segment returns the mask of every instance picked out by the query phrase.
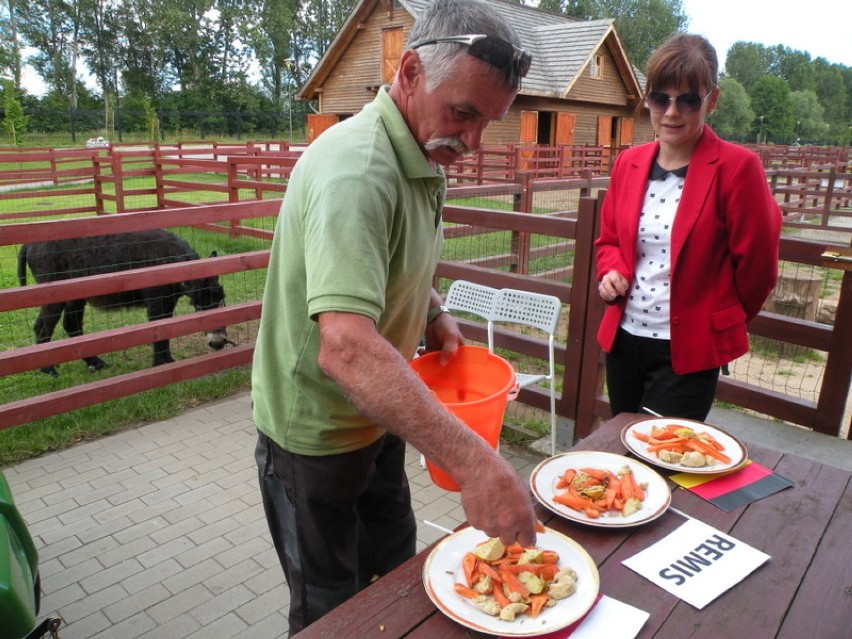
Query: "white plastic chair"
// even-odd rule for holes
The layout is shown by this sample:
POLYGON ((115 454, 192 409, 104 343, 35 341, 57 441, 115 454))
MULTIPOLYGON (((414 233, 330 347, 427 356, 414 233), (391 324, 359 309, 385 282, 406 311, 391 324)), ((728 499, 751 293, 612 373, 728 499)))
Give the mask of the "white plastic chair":
POLYGON ((555 389, 555 360, 554 343, 561 310, 561 301, 555 296, 534 293, 516 289, 497 289, 464 280, 456 280, 450 285, 444 305, 449 309, 475 314, 487 322, 488 347, 490 352, 494 352, 494 328, 496 323, 521 324, 539 329, 548 335, 548 374, 532 374, 516 372, 517 385, 508 398, 515 399, 520 389, 531 386, 544 380, 549 381, 551 434, 551 455, 555 454, 556 422, 555 389))
POLYGON ((447 309, 461 311, 473 314, 486 321, 488 326, 489 350, 493 350, 491 343, 491 316, 494 297, 498 293, 498 289, 464 280, 455 280, 451 285, 447 293, 444 304, 447 309))
POLYGON ((561 311, 561 302, 558 297, 515 289, 504 288, 497 291, 492 301, 492 308, 488 327, 489 335, 489 349, 493 351, 493 332, 495 323, 505 323, 518 324, 535 327, 548 335, 548 372, 544 374, 532 374, 516 372, 519 389, 528 387, 544 380, 549 381, 551 434, 551 456, 556 454, 556 420, 555 377, 555 359, 554 344, 561 311))

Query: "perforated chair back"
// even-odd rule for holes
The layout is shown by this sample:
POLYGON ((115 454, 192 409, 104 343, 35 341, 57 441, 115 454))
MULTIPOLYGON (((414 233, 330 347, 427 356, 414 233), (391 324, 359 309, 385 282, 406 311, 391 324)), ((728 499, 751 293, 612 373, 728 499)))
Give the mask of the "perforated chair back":
POLYGON ((538 328, 552 336, 556 335, 561 309, 561 301, 554 296, 507 288, 498 290, 494 299, 490 319, 496 322, 509 322, 525 324, 538 328))
POLYGON ((492 314, 493 300, 498 291, 494 288, 463 280, 455 280, 451 285, 446 296, 444 305, 451 310, 457 310, 472 313, 487 321, 489 320, 492 314))
POLYGON ((490 331, 490 344, 493 350, 493 332, 495 323, 504 323, 519 324, 534 327, 548 334, 548 374, 534 374, 515 372, 519 388, 526 388, 544 380, 549 381, 551 448, 552 456, 556 451, 556 425, 555 372, 555 354, 554 343, 561 311, 561 302, 558 297, 515 289, 504 288, 498 291, 493 300, 489 327, 490 331))

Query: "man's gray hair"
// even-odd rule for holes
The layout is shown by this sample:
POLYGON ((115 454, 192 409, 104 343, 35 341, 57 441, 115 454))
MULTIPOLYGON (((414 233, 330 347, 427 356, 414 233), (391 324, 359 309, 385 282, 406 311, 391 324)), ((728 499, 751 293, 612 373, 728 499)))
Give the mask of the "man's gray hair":
MULTIPOLYGON (((435 0, 418 15, 409 36, 408 47, 419 42, 436 38, 470 34, 483 34, 503 40, 520 47, 520 40, 514 30, 494 7, 479 0, 435 0)), ((416 49, 426 76, 426 87, 429 92, 447 79, 456 67, 456 58, 461 55, 466 55, 466 45, 451 43, 442 43, 416 49)), ((509 80, 501 70, 492 68, 495 79, 505 86, 509 80)))

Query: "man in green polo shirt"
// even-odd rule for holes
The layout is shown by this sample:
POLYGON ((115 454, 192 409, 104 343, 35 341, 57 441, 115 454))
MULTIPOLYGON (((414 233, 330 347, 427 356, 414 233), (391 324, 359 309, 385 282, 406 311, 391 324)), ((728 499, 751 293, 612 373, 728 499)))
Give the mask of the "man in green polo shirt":
POLYGON ((441 296, 430 287, 442 245, 441 214, 446 188, 442 166, 454 162, 463 153, 478 148, 485 125, 507 113, 531 61, 512 30, 491 8, 476 0, 436 0, 417 17, 395 81, 358 114, 326 131, 307 149, 292 173, 275 233, 254 359, 252 398, 259 436, 256 454, 267 521, 290 588, 289 632, 294 634, 415 553, 416 529, 404 465, 406 441, 450 473, 460 486, 462 504, 470 524, 506 542, 535 543, 535 517, 526 488, 509 463, 441 406, 407 366, 425 334, 427 347, 451 359, 462 340, 456 321, 441 309, 441 296))

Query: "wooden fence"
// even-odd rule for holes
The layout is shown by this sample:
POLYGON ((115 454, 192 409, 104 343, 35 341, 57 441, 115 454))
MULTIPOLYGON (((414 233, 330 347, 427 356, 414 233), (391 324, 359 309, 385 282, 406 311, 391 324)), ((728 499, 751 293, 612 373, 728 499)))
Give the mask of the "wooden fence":
MULTIPOLYGON (((446 259, 438 266, 436 283, 443 287, 448 279, 465 278, 495 286, 507 286, 554 294, 566 304, 566 324, 557 355, 563 371, 558 415, 575 421, 575 436, 586 436, 608 412, 608 403, 603 393, 602 355, 593 337, 603 308, 594 291, 593 249, 599 200, 591 195, 607 185, 606 177, 585 175, 568 179, 534 179, 531 173, 518 174, 512 183, 452 187, 450 197, 510 197, 513 213, 448 205, 445 214, 447 240, 467 235, 510 235, 506 248, 478 259, 446 259), (581 195, 579 208, 532 215, 534 195, 549 192, 577 191, 581 195), (559 255, 558 265, 539 273, 533 265, 538 259, 559 255)), ((825 372, 816 402, 725 378, 719 382, 719 399, 827 434, 837 435, 843 429, 843 411, 852 378, 852 343, 843 327, 852 326, 852 272, 844 272, 834 325, 763 312, 748 326, 751 334, 827 353, 825 372)), ((71 219, 2 225, 0 245, 183 225, 223 228, 223 221, 231 233, 270 235, 240 224, 240 220, 276 215, 280 199, 256 199, 71 219)), ((78 358, 201 331, 206 328, 256 320, 261 309, 259 299, 241 305, 38 345, 12 348, 0 353, 0 377, 78 358)), ((246 345, 37 397, 0 405, 0 429, 144 390, 248 363, 254 346, 246 345)), ((144 281, 173 282, 206 275, 218 275, 265 268, 269 256, 265 250, 89 278, 0 290, 0 312, 39 306, 47 300, 55 301, 135 287, 144 281)), ((825 265, 822 255, 826 248, 848 251, 848 246, 783 237, 781 247, 782 260, 813 266, 825 265)), ((248 174, 265 160, 229 156, 221 160, 202 158, 169 158, 166 163, 188 170, 216 162, 216 170, 231 166, 255 189, 248 174)), ((541 340, 498 332, 498 346, 544 360, 547 352, 541 340)), ((546 410, 548 397, 543 389, 524 389, 519 401, 546 410)), ((830 197, 831 225, 848 213, 833 204, 838 196, 836 188, 830 197)), ((463 322, 472 340, 484 338, 484 326, 463 322)), ((850 175, 835 173, 828 180, 849 183, 850 175)), ((177 172, 170 179, 179 183, 177 172)))

